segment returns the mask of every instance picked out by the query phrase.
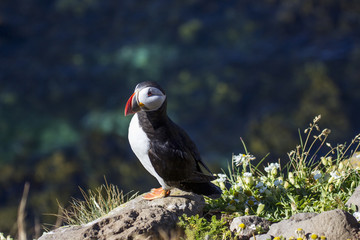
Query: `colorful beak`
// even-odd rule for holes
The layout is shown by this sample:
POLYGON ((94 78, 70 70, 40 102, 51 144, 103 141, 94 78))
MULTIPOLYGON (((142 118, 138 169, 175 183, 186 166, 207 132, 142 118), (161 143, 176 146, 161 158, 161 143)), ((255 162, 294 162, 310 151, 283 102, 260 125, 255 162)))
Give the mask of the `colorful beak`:
POLYGON ((124 111, 125 116, 130 115, 128 114, 133 114, 139 111, 140 111, 140 107, 137 102, 136 97, 137 99, 136 92, 134 92, 130 97, 127 102, 125 108, 125 113, 124 111))
POLYGON ((125 107, 125 111, 124 113, 126 117, 127 115, 135 113, 132 109, 133 104, 132 104, 134 96, 135 96, 135 91, 130 97, 127 102, 125 107))

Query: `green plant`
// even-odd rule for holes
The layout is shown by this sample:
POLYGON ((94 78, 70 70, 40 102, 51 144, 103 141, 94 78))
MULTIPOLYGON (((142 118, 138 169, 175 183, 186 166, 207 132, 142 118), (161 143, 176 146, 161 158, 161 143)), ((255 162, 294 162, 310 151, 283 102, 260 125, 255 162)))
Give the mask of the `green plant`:
POLYGON ((348 144, 339 144, 334 147, 326 141, 330 133, 329 129, 320 130, 318 123, 322 117, 318 115, 304 132, 305 138, 300 134, 300 144, 288 154, 289 159, 287 164, 283 167, 280 163, 271 163, 261 172, 259 168, 265 157, 255 166, 250 163, 255 158, 248 152, 244 143, 245 154, 233 155, 231 165, 227 174, 218 174, 218 179, 214 182, 222 188, 223 194, 218 200, 207 199, 207 210, 218 211, 243 215, 256 215, 264 217, 272 221, 280 221, 300 212, 320 212, 338 208, 346 209, 351 212, 344 204, 350 196, 359 182, 359 174, 357 169, 353 167, 347 159, 353 155, 359 148, 360 142, 360 133, 348 144), (224 187, 230 183, 230 187, 224 187), (318 155, 323 152, 323 156, 318 155))
POLYGON ((84 200, 80 200, 73 198, 68 209, 66 209, 59 205, 61 212, 61 216, 65 223, 71 225, 76 225, 85 224, 105 215, 115 208, 137 196, 137 193, 130 196, 130 193, 124 194, 122 190, 121 192, 118 187, 112 184, 108 184, 105 180, 105 184, 102 185, 94 190, 95 191, 90 190, 86 193, 83 189, 79 188, 83 196, 84 200))
POLYGON ((5 237, 3 233, 0 232, 0 240, 12 240, 14 239, 10 236, 9 235, 5 237))
POLYGON ((183 216, 179 218, 178 226, 183 229, 187 240, 204 239, 231 239, 232 235, 227 222, 223 219, 217 219, 215 215, 211 217, 210 222, 204 218, 197 215, 188 217, 185 213, 183 216))

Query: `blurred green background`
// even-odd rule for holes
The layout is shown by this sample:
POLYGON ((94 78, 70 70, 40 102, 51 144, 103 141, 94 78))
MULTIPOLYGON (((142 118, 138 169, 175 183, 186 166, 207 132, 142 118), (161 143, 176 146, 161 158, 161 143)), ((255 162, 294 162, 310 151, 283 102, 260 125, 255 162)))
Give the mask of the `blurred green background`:
POLYGON ((149 1, 121 0, 104 1, 100 0, 0 0, 0 231, 16 235, 16 214, 25 182, 31 183, 27 209, 28 237, 39 237, 38 226, 45 223, 54 224, 57 218, 46 214, 57 213, 57 200, 65 207, 72 197, 81 197, 78 185, 84 189, 97 187, 104 182, 104 178, 126 192, 132 190, 143 192, 158 185, 155 179, 146 173, 131 151, 127 139, 127 129, 130 118, 123 115, 125 103, 138 82, 151 80, 159 82, 167 91, 169 115, 186 130, 198 146, 203 157, 215 172, 226 167, 232 153, 244 152, 239 137, 244 139, 250 152, 260 158, 270 152, 269 160, 286 159, 286 155, 298 142, 298 128, 304 129, 315 115, 322 114, 321 126, 332 129, 331 142, 336 144, 351 140, 360 130, 360 0, 246 0, 242 1, 160 0, 149 1))

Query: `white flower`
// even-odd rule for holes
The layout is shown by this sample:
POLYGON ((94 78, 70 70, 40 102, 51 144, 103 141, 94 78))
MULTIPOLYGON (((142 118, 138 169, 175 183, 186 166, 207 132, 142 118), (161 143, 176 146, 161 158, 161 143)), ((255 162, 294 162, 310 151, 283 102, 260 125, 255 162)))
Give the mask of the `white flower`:
POLYGON ((249 229, 256 230, 256 228, 255 224, 253 224, 249 226, 249 229))
POLYGON ((247 201, 245 203, 247 206, 251 206, 258 205, 258 201, 252 196, 250 197, 249 197, 247 201))
POLYGON ((232 185, 232 188, 237 191, 241 191, 242 189, 242 183, 240 182, 236 182, 236 183, 232 185))
POLYGON ((13 239, 9 236, 8 236, 5 238, 4 234, 0 232, 0 240, 9 240, 13 239))
POLYGON ((245 177, 252 177, 252 173, 248 172, 246 172, 242 175, 245 177))
POLYGON ((314 179, 317 180, 322 177, 322 173, 318 170, 317 170, 313 172, 312 172, 314 179))
POLYGON ((217 173, 218 179, 215 180, 218 182, 224 182, 228 179, 227 178, 226 174, 218 174, 217 173))
POLYGON ((244 159, 245 154, 244 156, 244 154, 241 154, 237 155, 233 155, 233 161, 236 166, 240 165, 240 163, 241 165, 244 159))
POLYGON ((277 179, 274 181, 274 185, 277 187, 283 183, 284 182, 280 179, 277 179))
POLYGON ((335 179, 340 179, 341 177, 342 176, 338 175, 336 171, 331 171, 333 172, 330 172, 331 177, 333 177, 335 179))
POLYGON ((259 192, 262 193, 264 193, 267 189, 267 187, 263 187, 261 188, 260 188, 259 192))
POLYGON ((354 212, 353 215, 359 223, 360 220, 360 212, 354 212))
POLYGON ((266 182, 267 181, 267 177, 265 176, 261 176, 260 179, 262 182, 266 182))
POLYGON ((264 168, 264 169, 266 172, 270 172, 274 169, 279 169, 280 167, 281 166, 277 163, 270 163, 272 164, 268 165, 269 166, 264 168))
POLYGON ((239 154, 237 155, 233 155, 233 161, 236 166, 238 166, 242 164, 245 164, 246 167, 249 163, 249 161, 253 160, 256 158, 252 155, 239 154))

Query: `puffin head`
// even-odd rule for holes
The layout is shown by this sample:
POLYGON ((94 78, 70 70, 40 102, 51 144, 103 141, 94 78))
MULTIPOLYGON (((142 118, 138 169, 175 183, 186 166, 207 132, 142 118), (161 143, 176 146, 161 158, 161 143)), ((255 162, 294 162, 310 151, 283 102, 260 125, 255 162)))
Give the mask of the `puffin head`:
POLYGON ((135 88, 134 92, 127 101, 125 109, 125 116, 141 111, 156 111, 162 106, 166 99, 166 96, 164 91, 157 83, 153 82, 140 82, 135 88))

